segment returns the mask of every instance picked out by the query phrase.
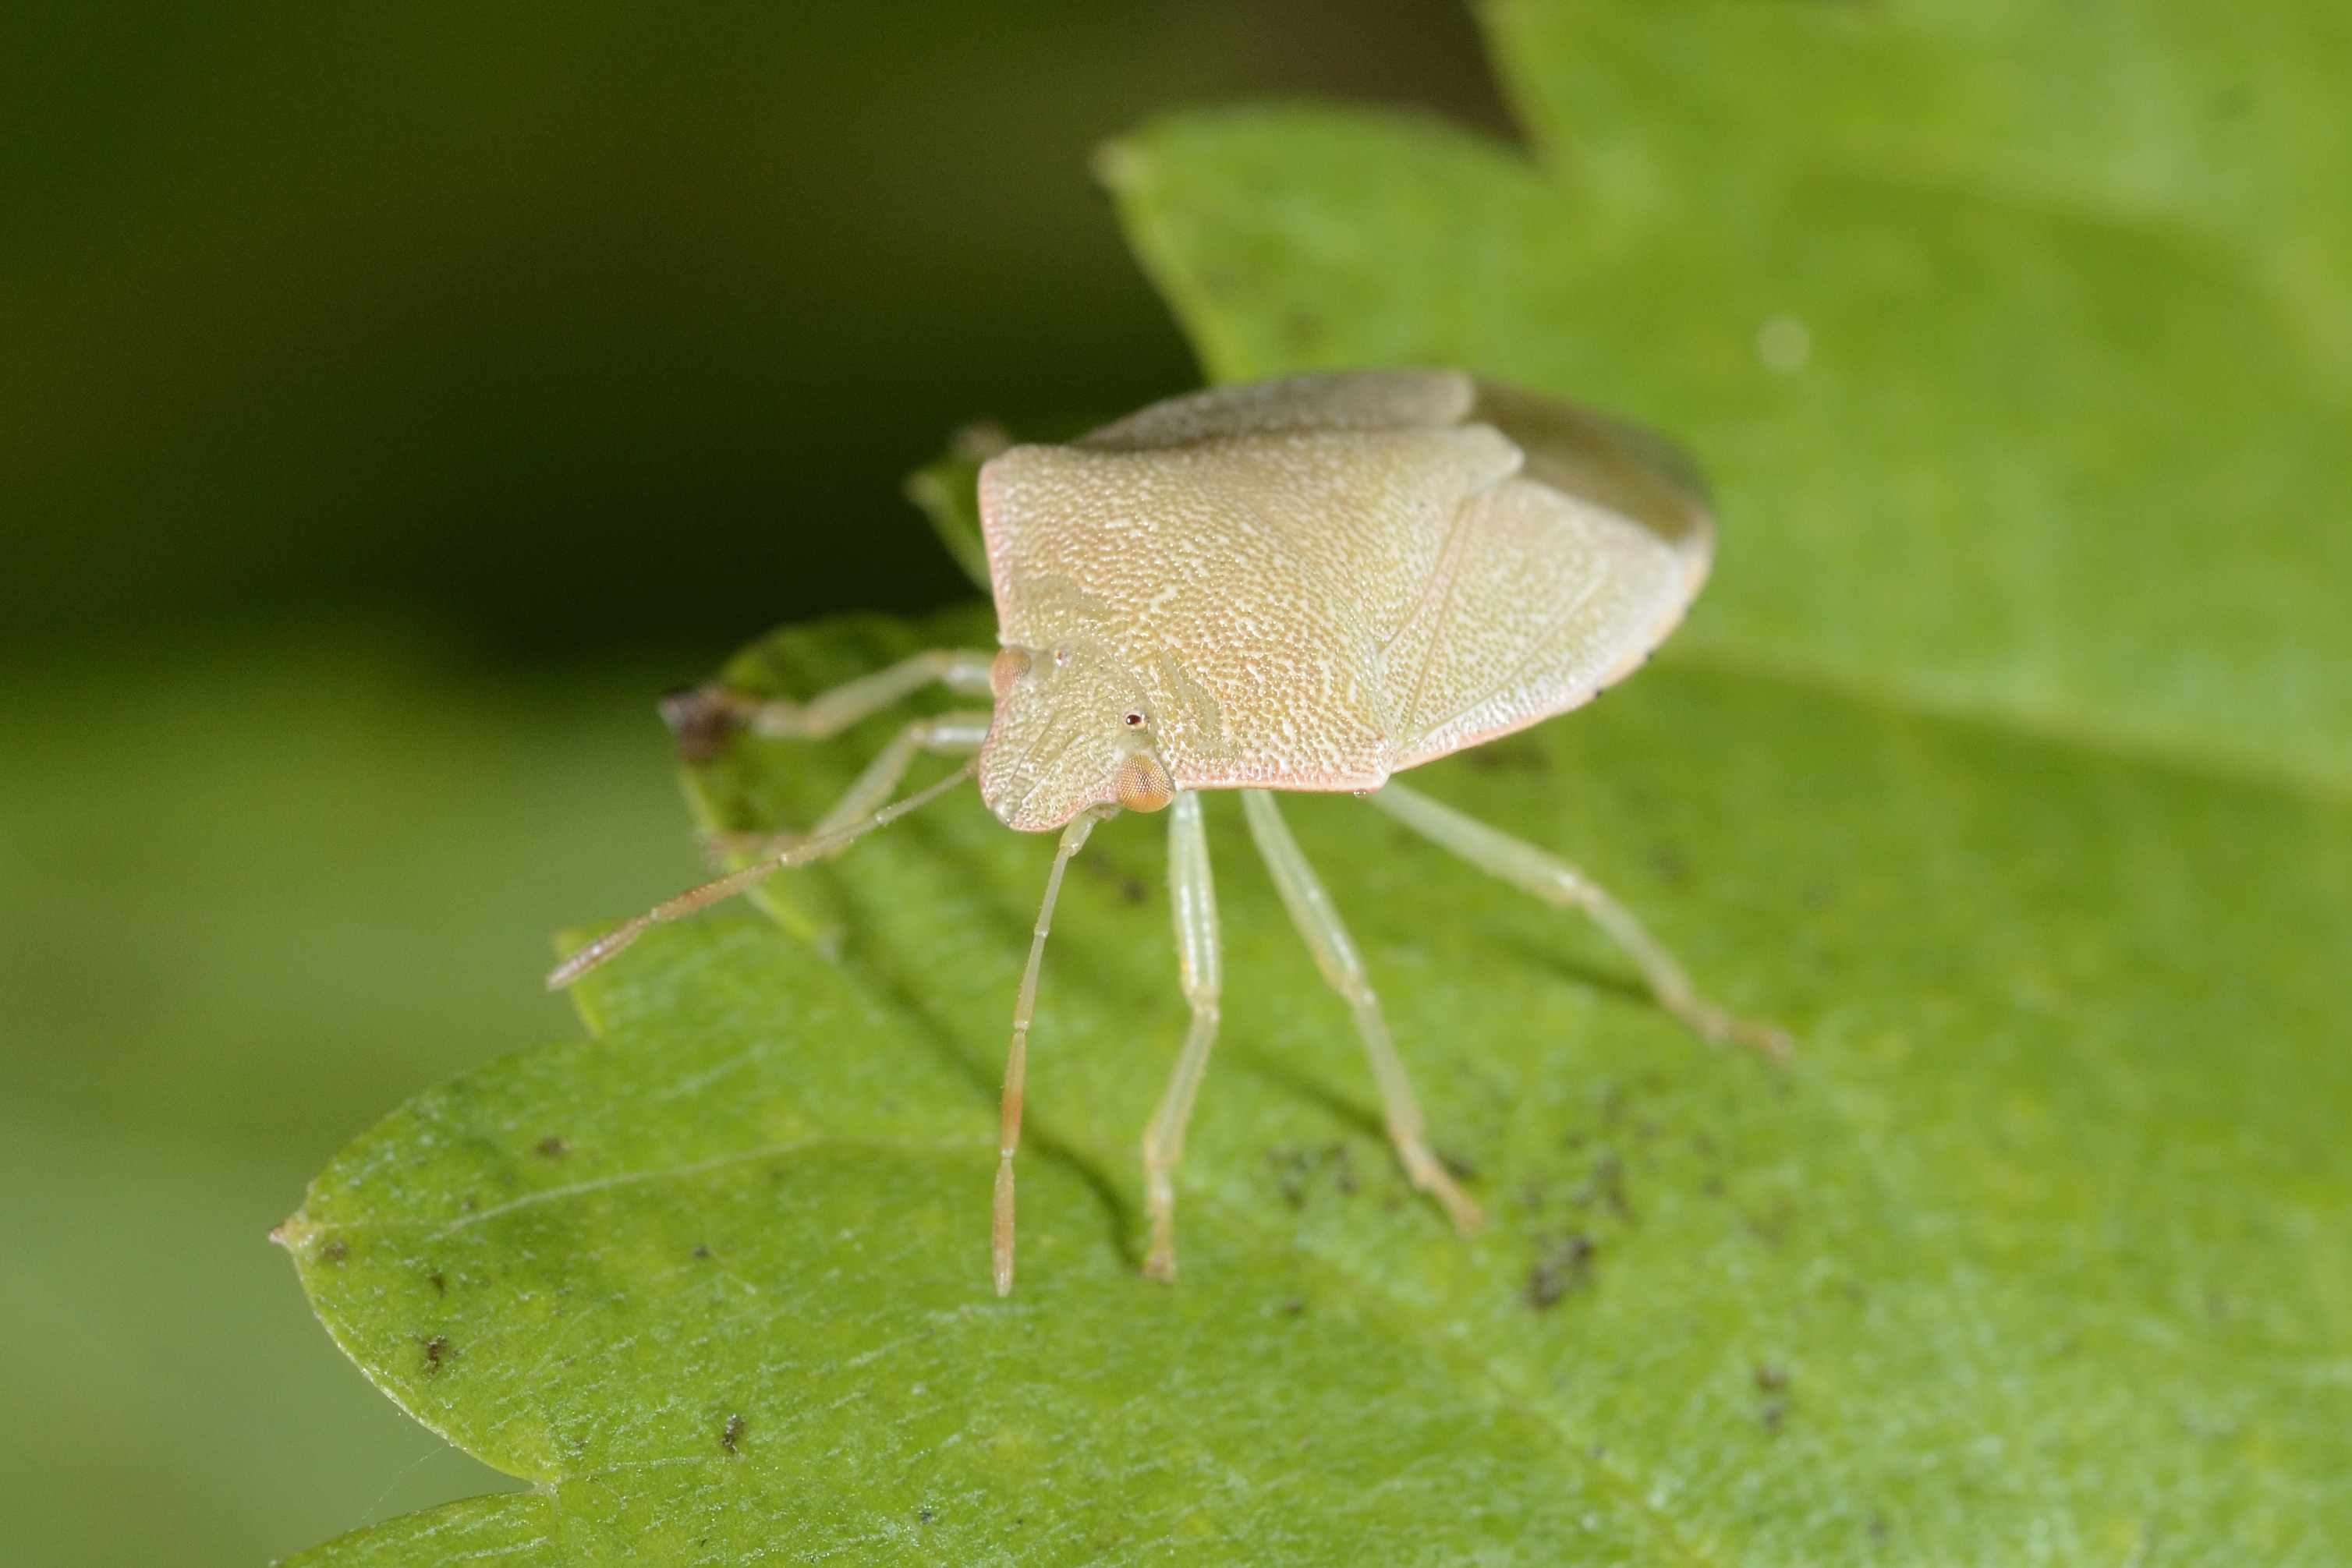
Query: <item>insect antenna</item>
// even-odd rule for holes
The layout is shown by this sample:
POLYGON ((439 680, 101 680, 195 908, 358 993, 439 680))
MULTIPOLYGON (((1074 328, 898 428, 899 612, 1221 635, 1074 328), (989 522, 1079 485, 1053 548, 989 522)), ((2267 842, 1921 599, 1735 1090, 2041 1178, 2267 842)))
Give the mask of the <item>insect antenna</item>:
POLYGON ((842 829, 807 838, 761 862, 688 890, 661 903, 583 946, 559 963, 546 977, 547 989, 561 989, 614 956, 653 925, 677 921, 745 891, 778 871, 825 857, 867 833, 914 810, 972 777, 978 765, 975 758, 949 776, 842 829))
POLYGON ((995 1291, 1001 1298, 1010 1293, 1013 1273, 1014 1186, 1013 1161, 1019 1145, 1024 1085, 1027 1038, 1033 1017, 1042 958, 1066 868, 1078 852, 1103 813, 1091 810, 1072 820, 1063 832, 1046 883, 1018 995, 1003 1080, 1001 1105, 1000 1165, 994 1184, 992 1236, 992 1271, 995 1291))

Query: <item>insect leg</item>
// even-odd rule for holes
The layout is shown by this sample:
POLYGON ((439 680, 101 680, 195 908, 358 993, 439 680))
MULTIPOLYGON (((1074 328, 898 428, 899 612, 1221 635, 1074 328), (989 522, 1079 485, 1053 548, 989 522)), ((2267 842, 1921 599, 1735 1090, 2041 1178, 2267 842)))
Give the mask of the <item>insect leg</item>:
POLYGON ((1066 868, 1084 844, 1099 816, 1091 810, 1073 819, 1062 833, 1041 904, 1017 998, 1002 1091, 1000 1134, 1000 1162, 994 1184, 992 1232, 992 1259, 994 1287, 1000 1298, 1010 1293, 1013 1275, 1014 1160, 1019 1143, 1024 1090, 1027 1036, 1032 1022, 1042 957, 1066 868))
POLYGON ((1485 871, 1555 906, 1579 910, 1589 915, 1634 960, 1657 1002, 1708 1041, 1741 1043, 1776 1061, 1786 1061, 1793 1047, 1787 1033, 1772 1026, 1739 1019, 1700 996, 1683 967, 1627 908, 1570 865, 1546 852, 1501 832, 1393 781, 1370 796, 1372 802, 1412 829, 1485 871))
POLYGON ((976 751, 986 737, 992 716, 984 712, 943 715, 910 723, 875 758, 838 800, 807 833, 716 833, 706 837, 706 847, 716 854, 771 855, 808 839, 828 839, 876 810, 893 795, 917 756, 925 752, 961 755, 976 751))
POLYGON ((1221 984, 1220 944, 1212 873, 1198 792, 1185 789, 1175 796, 1170 817, 1170 875, 1181 986, 1191 1010, 1191 1025, 1173 1072, 1143 1137, 1143 1158, 1151 1240, 1142 1270, 1150 1277, 1167 1281, 1175 1278, 1173 1175, 1181 1156, 1185 1130, 1218 1029, 1221 984))
POLYGON ((812 835, 761 861, 681 893, 614 928, 565 957, 547 977, 547 988, 560 989, 616 956, 652 925, 675 922, 748 889, 779 871, 826 857, 857 838, 914 810, 971 779, 976 771, 976 758, 941 779, 829 835, 812 835))
POLYGON ((1437 1199, 1464 1234, 1475 1230, 1484 1220, 1478 1207, 1458 1188, 1426 1143, 1423 1116, 1394 1047, 1360 958, 1336 909, 1281 819, 1271 794, 1248 789, 1242 794, 1245 818, 1292 919, 1313 953, 1324 977, 1349 1003, 1379 1084, 1389 1134, 1414 1186, 1437 1199))
POLYGON ((777 698, 760 698, 717 685, 685 689, 663 699, 662 712, 688 754, 709 754, 724 736, 740 727, 765 737, 823 739, 936 682, 961 695, 987 695, 992 654, 977 651, 928 650, 800 702, 777 698))

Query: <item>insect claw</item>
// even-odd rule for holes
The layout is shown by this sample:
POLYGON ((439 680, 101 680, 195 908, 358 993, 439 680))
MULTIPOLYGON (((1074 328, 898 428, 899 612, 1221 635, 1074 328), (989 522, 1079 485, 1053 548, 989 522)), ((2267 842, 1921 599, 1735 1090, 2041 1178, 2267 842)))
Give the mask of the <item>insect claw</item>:
POLYGON ((1427 1188, 1445 1209, 1458 1235, 1466 1238, 1479 1234, 1486 1223, 1483 1209, 1448 1178, 1427 1188))
POLYGON ((1777 1065, 1786 1065, 1794 1054, 1794 1040, 1787 1031, 1769 1023, 1742 1019, 1716 1008, 1705 1007, 1691 1019, 1697 1030, 1710 1044, 1735 1044, 1753 1051, 1777 1065))
POLYGON ((735 695, 715 685, 678 687, 664 695, 657 703, 658 712, 675 737, 680 759, 689 764, 706 763, 719 755, 744 723, 743 706, 735 695))
POLYGON ((1732 1040, 1755 1051, 1776 1065, 1785 1066, 1791 1061, 1796 1044, 1790 1034, 1775 1026, 1732 1019, 1732 1040))
POLYGON ((583 975, 608 960, 630 945, 644 930, 646 923, 641 916, 617 927, 581 947, 560 962, 548 975, 545 985, 550 992, 566 988, 583 975))

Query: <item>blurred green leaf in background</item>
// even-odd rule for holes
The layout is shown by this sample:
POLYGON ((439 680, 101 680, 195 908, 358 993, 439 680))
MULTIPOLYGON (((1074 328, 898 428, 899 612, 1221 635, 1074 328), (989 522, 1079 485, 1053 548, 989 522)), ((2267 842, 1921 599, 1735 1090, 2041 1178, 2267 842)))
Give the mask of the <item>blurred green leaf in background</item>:
MULTIPOLYGON (((1467 1164, 1497 1223, 1462 1244, 1391 1168, 1349 1034, 1228 819, 1212 809, 1230 946, 1225 1034, 1187 1159, 1182 1285, 1140 1282, 1134 1141, 1181 1032, 1152 821, 1107 826, 1066 895, 1033 1067, 1021 1289, 1000 1304, 983 1269, 995 1069, 1045 845, 1003 834, 966 796, 740 909, 655 935, 582 993, 586 1039, 506 1057, 408 1103, 330 1163, 284 1234, 329 1332, 404 1408, 531 1490, 399 1518, 321 1548, 305 1563, 814 1560, 901 1562, 2327 1563, 2352 1531, 2352 1242, 2347 1242, 2352 848, 2346 417, 2352 405, 2343 142, 2326 140, 2347 30, 2316 4, 2210 19, 2188 6, 1521 3, 1484 13, 1534 157, 1421 119, 1302 108, 1179 116, 1115 143, 1102 163, 1133 240, 1219 378, 1328 364, 1448 361, 1616 405, 1687 437, 1720 480, 1725 560, 1689 633, 1622 698, 1426 772, 1432 792, 1580 859, 1646 912, 1726 999, 1794 1025, 1804 1052, 1790 1074, 1704 1052, 1644 1001, 1607 949, 1334 799, 1292 813, 1365 946, 1445 1148, 1467 1164)), ((825 747, 747 743, 692 779, 706 826, 806 822, 890 730, 887 716, 825 747)), ((986 642, 978 610, 920 622, 835 621, 757 643, 726 674, 747 688, 806 692, 929 643, 986 642)))

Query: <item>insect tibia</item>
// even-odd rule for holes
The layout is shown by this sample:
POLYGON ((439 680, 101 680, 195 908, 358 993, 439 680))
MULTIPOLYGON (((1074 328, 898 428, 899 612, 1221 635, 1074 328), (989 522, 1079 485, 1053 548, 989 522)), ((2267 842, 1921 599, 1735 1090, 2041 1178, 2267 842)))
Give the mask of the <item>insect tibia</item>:
POLYGON ((583 975, 606 962, 634 942, 647 922, 642 915, 595 939, 570 955, 551 971, 545 982, 546 988, 551 991, 567 988, 583 975))
POLYGON ((771 857, 672 896, 583 947, 551 970, 546 983, 550 989, 561 989, 622 951, 650 925, 674 922, 743 892, 779 871, 830 856, 866 833, 889 823, 971 779, 976 765, 968 761, 961 768, 929 787, 835 831, 799 841, 771 857))

